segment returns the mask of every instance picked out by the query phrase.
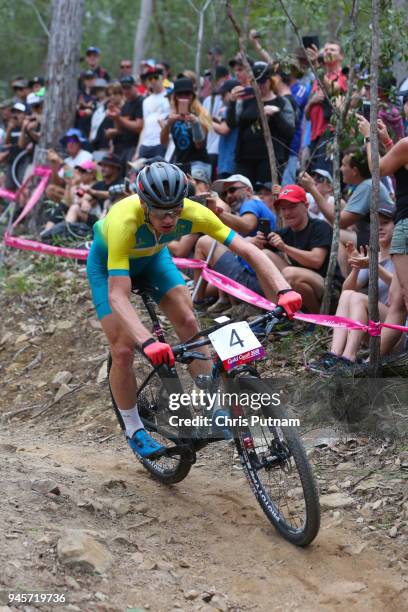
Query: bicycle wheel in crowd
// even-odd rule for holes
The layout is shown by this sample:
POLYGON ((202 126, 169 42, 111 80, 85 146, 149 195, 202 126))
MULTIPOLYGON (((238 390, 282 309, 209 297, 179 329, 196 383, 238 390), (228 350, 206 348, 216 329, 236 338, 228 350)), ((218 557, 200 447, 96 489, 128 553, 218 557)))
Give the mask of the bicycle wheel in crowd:
MULTIPOLYGON (((237 407, 237 415, 232 408, 232 416, 236 416, 240 413, 247 418, 249 425, 234 427, 234 436, 240 460, 252 490, 266 516, 284 538, 293 544, 300 546, 306 546, 311 543, 318 533, 320 525, 320 510, 317 486, 306 454, 295 427, 270 425, 270 419, 282 420, 288 418, 286 411, 280 406, 275 406, 271 403, 259 410, 237 407), (252 414, 269 420, 267 425, 252 424, 252 414)), ((243 377, 239 379, 240 393, 253 394, 265 393, 270 394, 267 384, 256 378, 243 377)))
POLYGON ((26 150, 22 150, 15 158, 12 163, 11 169, 11 173, 12 179, 18 189, 22 185, 28 168, 32 161, 32 154, 26 150))
MULTIPOLYGON (((169 409, 169 393, 183 393, 181 384, 177 376, 170 378, 167 368, 161 368, 157 371, 152 371, 152 368, 145 359, 137 354, 135 356, 134 369, 138 388, 137 403, 140 416, 146 429, 153 438, 163 445, 169 447, 186 442, 182 437, 182 430, 168 424, 168 418, 175 413, 169 409), (142 387, 143 382, 151 374, 146 384, 142 387)), ((171 456, 165 456, 155 459, 137 458, 151 475, 164 484, 174 484, 179 482, 187 476, 191 468, 192 462, 190 452, 180 452, 171 456)), ((110 389, 114 411, 123 432, 125 432, 124 424, 110 389)), ((109 355, 108 364, 108 377, 112 364, 111 355, 109 355)))

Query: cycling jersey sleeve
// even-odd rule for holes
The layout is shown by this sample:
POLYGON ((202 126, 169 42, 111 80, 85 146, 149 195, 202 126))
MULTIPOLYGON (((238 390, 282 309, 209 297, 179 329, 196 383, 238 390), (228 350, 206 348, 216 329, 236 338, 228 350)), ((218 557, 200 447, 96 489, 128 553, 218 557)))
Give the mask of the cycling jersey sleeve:
POLYGON ((186 212, 193 222, 191 233, 202 233, 211 237, 221 243, 229 246, 236 233, 232 229, 228 227, 210 210, 200 204, 187 200, 188 204, 185 204, 186 212))
MULTIPOLYGON (((136 221, 126 214, 112 214, 108 221, 106 229, 106 237, 108 252, 108 274, 111 276, 124 276, 129 275, 129 256, 135 241, 136 221)), ((121 212, 118 207, 118 212, 121 212)))

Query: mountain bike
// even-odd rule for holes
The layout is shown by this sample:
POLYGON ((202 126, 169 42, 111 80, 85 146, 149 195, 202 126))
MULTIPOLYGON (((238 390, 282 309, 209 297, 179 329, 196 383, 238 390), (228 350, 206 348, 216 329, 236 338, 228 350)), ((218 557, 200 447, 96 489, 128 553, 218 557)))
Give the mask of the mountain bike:
MULTIPOLYGON (((147 459, 136 456, 149 473, 162 483, 171 485, 182 481, 189 473, 196 460, 197 453, 206 446, 224 440, 228 431, 235 445, 241 465, 254 495, 266 516, 284 538, 297 546, 308 546, 318 534, 320 523, 320 510, 317 486, 307 456, 295 427, 290 422, 283 406, 277 403, 270 385, 262 379, 254 364, 255 359, 264 349, 258 339, 265 341, 285 313, 278 307, 273 311, 257 317, 252 323, 221 321, 198 333, 187 342, 172 346, 177 365, 173 367, 163 366, 154 369, 141 354, 135 357, 135 373, 138 387, 137 404, 142 421, 149 432, 166 449, 147 459), (173 403, 174 398, 185 398, 190 378, 183 366, 197 359, 209 359, 196 349, 213 343, 215 347, 225 337, 230 340, 229 352, 244 349, 244 353, 222 360, 219 353, 215 356, 210 375, 199 375, 195 380, 195 386, 203 391, 205 397, 216 392, 221 382, 225 391, 219 398, 229 397, 228 406, 218 404, 223 413, 215 432, 211 417, 204 419, 203 410, 185 401, 179 403, 176 419, 173 403), (248 350, 243 339, 243 330, 258 342, 259 348, 248 350), (255 400, 262 394, 266 400, 257 412, 254 408, 255 400)), ((153 332, 159 341, 165 342, 165 336, 152 300, 146 291, 133 291, 139 294, 151 319, 153 332)), ((124 425, 111 392, 114 410, 124 433, 124 425)), ((108 374, 111 367, 111 357, 108 358, 108 374)), ((204 410, 208 416, 207 405, 204 410)))

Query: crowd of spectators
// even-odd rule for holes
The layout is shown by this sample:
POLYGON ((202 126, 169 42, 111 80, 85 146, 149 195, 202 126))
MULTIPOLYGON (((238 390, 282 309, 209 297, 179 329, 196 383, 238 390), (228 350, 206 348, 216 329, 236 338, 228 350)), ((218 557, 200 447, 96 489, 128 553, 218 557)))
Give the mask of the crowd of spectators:
MULTIPOLYGON (((48 162, 53 172, 47 190, 42 236, 45 241, 68 235, 89 236, 92 226, 119 199, 132 193, 138 171, 152 160, 165 159, 181 166, 190 179, 190 197, 213 211, 227 225, 265 251, 294 289, 302 294, 304 310, 317 313, 321 305, 332 240, 335 211, 333 191, 333 142, 332 105, 341 104, 348 85, 348 67, 343 65, 343 51, 340 42, 329 39, 320 49, 313 45, 296 49, 285 63, 276 61, 261 45, 256 33, 250 34, 255 58, 238 55, 227 61, 218 46, 208 50, 208 68, 202 77, 187 68, 172 76, 168 62, 146 59, 135 71, 130 60, 122 59, 115 79, 102 67, 100 50, 90 46, 86 52, 86 68, 79 76, 75 123, 61 138, 59 151, 48 150, 48 162), (258 85, 273 144, 280 184, 273 185, 265 140, 248 64, 258 85), (317 73, 326 90, 320 89, 317 73)), ((384 70, 379 79, 379 134, 381 146, 380 225, 380 319, 401 324, 406 320, 408 304, 408 137, 408 92, 399 94, 392 72, 384 70)), ((340 215, 340 247, 331 298, 331 313, 367 321, 369 215, 372 191, 370 148, 368 135, 369 75, 362 70, 353 87, 349 118, 354 118, 347 144, 341 152, 342 209, 340 215)), ((1 102, 0 163, 4 169, 3 184, 14 189, 13 163, 21 151, 31 153, 39 141, 46 84, 40 76, 27 81, 19 75, 12 81, 13 97, 1 102)), ((207 236, 192 235, 170 245, 172 256, 194 257, 208 261, 210 266, 262 295, 262 289, 250 265, 219 244, 215 249, 207 236)), ((357 331, 335 330, 330 351, 310 367, 320 370, 346 369, 356 365, 363 334, 357 331)), ((227 295, 201 284, 195 295, 195 308, 217 313, 249 314, 227 295)), ((382 349, 384 356, 401 346, 401 334, 388 330, 383 334, 382 349)))

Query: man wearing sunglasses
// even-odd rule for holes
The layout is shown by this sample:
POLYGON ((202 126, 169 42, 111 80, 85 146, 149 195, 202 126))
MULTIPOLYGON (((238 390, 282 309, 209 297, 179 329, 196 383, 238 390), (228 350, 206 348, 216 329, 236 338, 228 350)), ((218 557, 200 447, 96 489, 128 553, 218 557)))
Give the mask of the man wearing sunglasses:
MULTIPOLYGON (((87 272, 98 317, 109 342, 113 361, 110 376, 110 385, 125 425, 129 443, 134 452, 143 457, 149 457, 162 448, 145 430, 135 405, 136 383, 133 371, 134 347, 138 348, 155 367, 164 364, 174 365, 174 356, 168 344, 157 341, 143 324, 129 299, 132 281, 139 287, 148 286, 150 293, 172 324, 179 339, 184 342, 200 329, 193 312, 190 294, 168 251, 168 242, 189 234, 198 232, 207 234, 249 261, 257 273, 266 295, 271 298, 275 291, 279 294, 279 303, 291 317, 301 306, 301 296, 291 289, 278 270, 259 249, 246 241, 221 222, 217 216, 205 207, 186 198, 187 178, 177 166, 163 162, 155 162, 145 167, 137 177, 137 195, 130 196, 115 204, 104 219, 94 225, 94 240, 87 260, 87 272)), ((208 362, 197 361, 190 364, 190 373, 194 377, 202 373, 209 373, 211 368, 208 362)))
POLYGON ((144 73, 145 81, 149 94, 143 101, 143 130, 140 138, 139 151, 139 157, 149 159, 159 156, 164 157, 166 150, 166 146, 160 143, 161 124, 170 113, 170 106, 166 91, 163 82, 163 71, 156 66, 152 66, 144 73))

